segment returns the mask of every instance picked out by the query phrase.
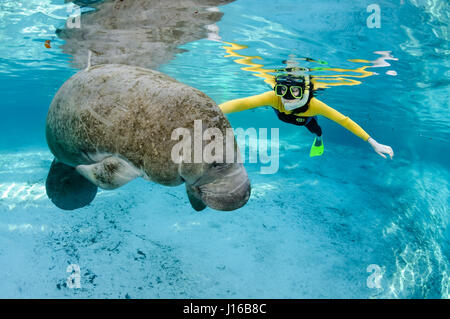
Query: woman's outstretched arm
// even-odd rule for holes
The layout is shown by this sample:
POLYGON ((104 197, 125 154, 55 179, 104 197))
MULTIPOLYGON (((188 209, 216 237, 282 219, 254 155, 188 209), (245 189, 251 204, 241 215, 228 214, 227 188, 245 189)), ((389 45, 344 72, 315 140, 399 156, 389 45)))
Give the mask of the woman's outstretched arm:
POLYGON ((394 153, 391 147, 386 145, 380 144, 370 137, 358 124, 353 121, 348 117, 344 115, 320 101, 314 98, 313 98, 310 105, 313 112, 319 115, 322 115, 339 124, 344 127, 351 132, 370 144, 376 153, 385 158, 387 157, 383 154, 388 154, 392 160, 394 153))

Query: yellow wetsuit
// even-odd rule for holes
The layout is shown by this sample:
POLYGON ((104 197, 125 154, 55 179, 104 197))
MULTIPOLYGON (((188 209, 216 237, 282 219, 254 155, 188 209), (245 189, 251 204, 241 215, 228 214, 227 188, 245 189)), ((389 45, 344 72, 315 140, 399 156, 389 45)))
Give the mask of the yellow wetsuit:
POLYGON ((356 123, 346 116, 345 116, 314 97, 310 100, 308 110, 302 113, 294 113, 285 109, 281 100, 281 97, 277 96, 274 91, 270 91, 250 97, 232 100, 219 105, 223 113, 230 113, 242 111, 262 106, 270 106, 282 113, 289 114, 300 117, 312 117, 318 115, 324 116, 342 126, 365 141, 367 141, 370 136, 356 123))

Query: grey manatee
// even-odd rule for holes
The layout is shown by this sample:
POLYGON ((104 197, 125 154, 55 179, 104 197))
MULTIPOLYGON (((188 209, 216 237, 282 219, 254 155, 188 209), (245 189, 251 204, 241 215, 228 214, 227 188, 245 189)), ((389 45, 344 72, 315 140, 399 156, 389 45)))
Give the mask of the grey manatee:
MULTIPOLYGON (((242 207, 249 200, 251 186, 247 173, 241 161, 238 147, 233 135, 231 144, 226 144, 226 130, 231 128, 230 124, 213 100, 200 91, 157 71, 131 66, 116 64, 105 64, 91 67, 77 73, 64 83, 55 95, 48 112, 46 124, 46 136, 48 145, 55 158, 47 178, 46 186, 48 197, 60 208, 69 210, 87 206, 94 198, 98 187, 105 189, 115 189, 138 177, 166 186, 175 186, 185 183, 189 201, 194 209, 201 210, 208 206, 217 210, 229 211, 242 207), (223 135, 223 154, 213 152, 219 160, 183 161, 173 161, 172 156, 173 147, 181 142, 171 135, 179 127, 192 134, 189 146, 194 149, 194 120, 201 120, 201 133, 210 128, 218 129, 223 135)), ((202 139, 202 150, 208 142, 202 139)))

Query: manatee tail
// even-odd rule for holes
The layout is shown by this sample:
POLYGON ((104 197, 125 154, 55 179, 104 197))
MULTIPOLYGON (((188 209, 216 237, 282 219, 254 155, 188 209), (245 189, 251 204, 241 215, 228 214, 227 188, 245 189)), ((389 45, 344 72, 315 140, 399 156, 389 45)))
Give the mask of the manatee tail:
POLYGON ((64 210, 72 210, 84 207, 91 203, 95 197, 97 192, 97 186, 90 182, 77 172, 75 168, 59 162, 58 163, 55 158, 52 163, 46 181, 46 189, 47 195, 56 206, 64 210))

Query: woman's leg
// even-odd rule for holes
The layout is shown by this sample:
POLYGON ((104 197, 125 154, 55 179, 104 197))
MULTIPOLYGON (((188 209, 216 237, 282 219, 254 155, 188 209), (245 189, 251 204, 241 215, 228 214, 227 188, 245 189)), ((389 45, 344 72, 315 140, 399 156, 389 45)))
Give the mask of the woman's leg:
POLYGON ((306 125, 305 125, 308 130, 312 133, 317 135, 320 138, 322 136, 322 132, 321 128, 318 124, 317 119, 317 117, 312 117, 306 125))
POLYGON ((323 154, 324 148, 322 140, 322 131, 317 121, 317 117, 312 117, 305 125, 310 132, 317 135, 317 136, 314 141, 310 151, 310 157, 319 156, 323 154))

